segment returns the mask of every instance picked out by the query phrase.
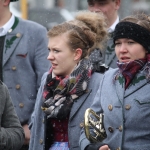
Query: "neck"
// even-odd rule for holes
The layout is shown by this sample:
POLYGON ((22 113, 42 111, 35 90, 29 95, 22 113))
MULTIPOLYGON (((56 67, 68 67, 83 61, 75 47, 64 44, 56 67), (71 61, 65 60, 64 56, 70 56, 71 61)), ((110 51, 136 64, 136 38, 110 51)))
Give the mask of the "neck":
POLYGON ((9 8, 6 9, 2 11, 4 12, 0 13, 0 27, 1 27, 8 22, 11 17, 12 14, 11 13, 9 10, 9 8))
POLYGON ((112 19, 108 21, 108 28, 112 26, 115 22, 117 19, 118 15, 116 14, 115 16, 111 18, 112 19))

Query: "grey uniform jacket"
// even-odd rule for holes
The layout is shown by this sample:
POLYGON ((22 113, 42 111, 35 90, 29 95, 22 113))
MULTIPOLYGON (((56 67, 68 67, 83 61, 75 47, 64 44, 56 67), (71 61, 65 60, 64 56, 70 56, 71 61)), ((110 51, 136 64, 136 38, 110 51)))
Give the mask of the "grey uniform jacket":
POLYGON ((114 33, 110 33, 109 39, 108 39, 104 53, 104 57, 105 57, 104 63, 111 68, 117 68, 117 62, 116 64, 117 60, 116 54, 115 51, 115 46, 113 42, 113 38, 112 37, 113 35, 112 34, 114 33))
POLYGON ((15 111, 10 97, 9 94, 7 87, 0 81, 0 150, 19 150, 22 145, 23 145, 24 139, 24 132, 21 126, 18 118, 15 111))
MULTIPOLYGON (((107 137, 103 142, 109 145, 111 150, 150 150, 150 85, 149 81, 145 78, 145 74, 142 72, 140 72, 135 76, 130 85, 125 91, 124 88, 124 79, 120 73, 114 80, 114 76, 118 73, 118 69, 114 69, 107 71, 104 75, 100 86, 93 103, 91 107, 97 114, 104 112, 104 126, 106 131, 107 137)), ((86 138, 83 129, 80 138, 80 146, 82 150, 90 143, 86 138)))
POLYGON ((48 40, 47 39, 47 31, 45 28, 38 24, 33 22, 15 18, 15 22, 13 27, 8 32, 5 38, 5 41, 3 53, 3 81, 7 86, 9 90, 13 103, 21 124, 25 124, 28 123, 30 117, 34 107, 37 93, 38 89, 40 85, 42 75, 49 69, 49 62, 47 59, 48 54, 47 45, 48 40))
MULTIPOLYGON (((84 114, 86 109, 89 108, 93 100, 97 90, 99 86, 100 81, 102 76, 102 74, 98 73, 94 73, 91 78, 90 81, 87 92, 83 95, 73 104, 70 114, 68 128, 68 136, 70 148, 70 150, 79 150, 79 142, 80 130, 82 129, 84 121, 84 114)), ((31 137, 30 141, 29 150, 44 150, 44 142, 45 144, 44 138, 44 134, 45 130, 44 125, 44 114, 42 110, 41 109, 42 102, 43 100, 42 96, 43 90, 43 86, 44 86, 47 74, 46 73, 43 77, 41 86, 38 92, 38 94, 34 112, 32 116, 30 127, 31 129, 31 137)))

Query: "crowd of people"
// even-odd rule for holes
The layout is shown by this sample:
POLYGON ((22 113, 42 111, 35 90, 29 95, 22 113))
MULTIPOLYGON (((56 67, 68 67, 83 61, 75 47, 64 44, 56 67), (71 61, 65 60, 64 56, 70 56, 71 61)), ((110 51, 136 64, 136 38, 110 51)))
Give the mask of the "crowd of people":
MULTIPOLYGON (((88 6, 88 10, 78 12, 73 20, 64 22, 55 26, 48 31, 41 25, 32 21, 24 20, 13 15, 9 9, 10 2, 14 2, 19 0, 0 0, 0 65, 0 109, 0 149, 3 150, 98 150, 150 150, 150 134, 149 129, 150 125, 149 116, 150 96, 149 92, 150 72, 150 16, 145 13, 128 16, 123 19, 119 18, 118 11, 120 6, 121 0, 87 0, 88 6), (103 118, 102 122, 106 133, 106 138, 96 142, 91 141, 85 134, 84 114, 87 108, 91 108, 97 115, 103 114, 103 118)), ((94 136, 95 133, 91 126, 91 132, 94 136)))

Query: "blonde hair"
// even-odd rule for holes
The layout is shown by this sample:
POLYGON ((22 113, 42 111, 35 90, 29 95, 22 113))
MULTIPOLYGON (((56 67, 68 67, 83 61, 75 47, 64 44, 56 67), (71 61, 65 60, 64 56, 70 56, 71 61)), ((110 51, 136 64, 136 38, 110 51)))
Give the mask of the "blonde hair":
POLYGON ((94 48, 98 48, 102 46, 102 42, 106 39, 107 35, 107 26, 105 22, 105 18, 103 14, 102 13, 98 13, 87 11, 81 11, 76 15, 74 20, 66 22, 63 23, 55 26, 51 29, 49 30, 48 35, 49 38, 57 36, 62 34, 67 33, 68 37, 68 44, 72 50, 74 50, 78 48, 81 48, 82 50, 82 58, 86 57, 94 48))

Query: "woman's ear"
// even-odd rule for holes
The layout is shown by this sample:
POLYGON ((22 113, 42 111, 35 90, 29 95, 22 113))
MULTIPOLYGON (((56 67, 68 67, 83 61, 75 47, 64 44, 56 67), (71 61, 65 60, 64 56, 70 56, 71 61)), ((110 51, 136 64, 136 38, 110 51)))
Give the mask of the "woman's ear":
POLYGON ((3 0, 3 5, 5 6, 9 6, 10 2, 10 0, 3 0))
POLYGON ((82 49, 81 48, 77 48, 75 51, 74 58, 75 62, 77 60, 80 60, 82 55, 82 49))

